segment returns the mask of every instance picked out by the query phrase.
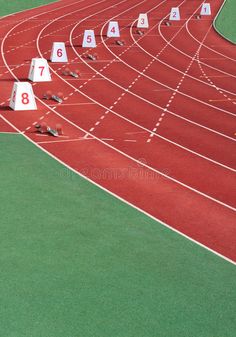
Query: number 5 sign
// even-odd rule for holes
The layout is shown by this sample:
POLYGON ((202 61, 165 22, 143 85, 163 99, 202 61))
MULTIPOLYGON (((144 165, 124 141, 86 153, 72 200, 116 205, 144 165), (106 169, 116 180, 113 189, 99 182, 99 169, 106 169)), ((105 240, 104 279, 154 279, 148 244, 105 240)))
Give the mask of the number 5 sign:
POLYGON ((32 86, 30 83, 26 82, 15 82, 13 86, 13 88, 10 100, 10 108, 11 108, 16 111, 27 110, 37 110, 37 108, 33 91, 32 86))
POLYGON ((110 21, 108 27, 107 33, 107 37, 120 37, 120 33, 119 26, 117 21, 110 21))
POLYGON ((95 48, 96 46, 96 42, 95 37, 94 30, 85 30, 84 33, 82 47, 85 48, 95 48))
POLYGON ((28 79, 34 82, 46 82, 51 81, 51 76, 49 70, 48 64, 46 59, 40 58, 33 58, 31 62, 30 70, 29 72, 28 79))
POLYGON ((63 42, 54 42, 53 45, 51 55, 51 59, 50 57, 51 62, 68 62, 67 54, 66 52, 65 43, 63 42))

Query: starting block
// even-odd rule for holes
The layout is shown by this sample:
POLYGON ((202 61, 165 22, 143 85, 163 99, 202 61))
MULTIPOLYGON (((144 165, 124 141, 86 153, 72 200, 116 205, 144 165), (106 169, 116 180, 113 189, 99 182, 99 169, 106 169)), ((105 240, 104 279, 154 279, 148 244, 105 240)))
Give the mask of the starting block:
POLYGON ((107 33, 107 37, 120 37, 120 33, 119 26, 117 21, 110 21, 108 27, 107 33))
POLYGON ((178 7, 172 7, 170 15, 169 20, 175 21, 179 21, 180 19, 180 12, 178 7))
POLYGON ((79 70, 75 69, 77 70, 72 71, 68 68, 64 68, 66 69, 61 73, 65 76, 71 76, 75 78, 79 78, 80 77, 79 74, 79 70))
POLYGON ((86 30, 85 29, 84 34, 82 45, 83 48, 95 48, 96 46, 96 42, 95 37, 94 30, 86 30))
POLYGON ((116 40, 115 43, 120 46, 124 46, 125 45, 125 41, 123 40, 116 40))
POLYGON ((144 32, 140 30, 137 30, 136 33, 141 36, 144 35, 144 32))
POLYGON ((197 15, 194 17, 198 20, 201 19, 201 15, 197 15))
POLYGON ((203 15, 211 15, 211 8, 210 3, 203 3, 202 5, 200 14, 203 15))
POLYGON ((140 14, 139 15, 137 26, 137 28, 149 28, 149 26, 148 17, 146 13, 142 13, 140 14))
POLYGON ((33 82, 46 82, 51 81, 51 76, 49 71, 49 67, 46 59, 42 58, 33 58, 31 62, 31 64, 29 72, 28 79, 32 81, 33 82))
POLYGON ((98 59, 98 55, 96 53, 94 54, 88 54, 86 55, 88 59, 89 59, 94 61, 98 59))
POLYGON ((44 95, 43 98, 47 100, 50 100, 51 99, 59 103, 62 103, 64 99, 64 98, 63 95, 64 97, 63 93, 59 92, 56 94, 52 94, 52 92, 51 91, 47 91, 44 95))
POLYGON ((164 24, 167 26, 171 26, 171 23, 168 21, 167 20, 164 24))
POLYGON ((47 133, 55 137, 57 137, 61 135, 63 135, 62 126, 61 124, 57 124, 55 129, 53 129, 44 122, 40 123, 42 124, 36 124, 35 127, 39 133, 40 132, 41 134, 45 134, 47 133))
POLYGON ((12 92, 10 100, 10 105, 9 103, 10 108, 16 111, 33 110, 37 110, 37 108, 36 103, 31 83, 26 82, 15 82, 13 86, 12 92))

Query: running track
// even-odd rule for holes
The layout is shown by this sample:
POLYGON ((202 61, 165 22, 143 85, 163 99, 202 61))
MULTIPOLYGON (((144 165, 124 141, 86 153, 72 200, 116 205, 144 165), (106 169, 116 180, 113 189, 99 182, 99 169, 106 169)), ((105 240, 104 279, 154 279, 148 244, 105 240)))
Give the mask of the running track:
POLYGON ((0 74, 1 89, 0 94, 0 131, 20 132, 42 149, 69 167, 120 198, 233 263, 236 263, 236 181, 235 177, 236 163, 235 147, 236 117, 236 48, 218 35, 212 27, 212 22, 223 1, 219 0, 210 1, 213 15, 199 20, 195 18, 203 1, 151 0, 121 0, 81 1, 63 0, 56 3, 2 18, 0 22, 1 53, 0 74), (41 56, 49 59, 53 41, 65 41, 67 48, 70 69, 80 69, 81 78, 77 79, 61 74, 66 64, 50 63, 53 81, 49 83, 34 83, 33 87, 37 100, 38 110, 33 112, 13 112, 7 107, 14 80, 27 80, 31 58, 41 56), (90 61, 85 57, 89 50, 81 48, 83 29, 95 29, 97 43, 98 61, 90 61), (54 138, 35 134, 34 123, 44 121, 51 125, 62 123, 66 137, 54 138), (119 21, 124 46, 117 46, 112 39, 106 39, 107 22, 112 19, 119 21), (136 33, 136 20, 140 12, 148 12, 150 26, 142 37, 136 33), (54 92, 63 91, 65 98, 62 104, 42 100, 44 92, 49 89, 54 92), (164 23, 172 7, 180 6, 181 20, 167 27, 164 23))

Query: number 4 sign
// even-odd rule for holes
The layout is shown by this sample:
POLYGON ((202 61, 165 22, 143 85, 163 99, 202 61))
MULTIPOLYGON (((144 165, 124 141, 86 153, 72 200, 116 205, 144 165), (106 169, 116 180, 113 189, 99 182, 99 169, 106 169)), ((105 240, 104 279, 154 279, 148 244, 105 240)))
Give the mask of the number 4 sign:
POLYGON ((51 76, 49 70, 48 64, 46 59, 40 58, 33 58, 31 62, 30 70, 29 72, 28 79, 34 82, 46 82, 51 81, 51 76))
POLYGON ((180 12, 178 7, 172 7, 170 15, 169 20, 177 21, 180 20, 180 12))
POLYGON ((83 47, 87 48, 85 47, 91 48, 95 48, 96 46, 96 42, 95 37, 94 30, 85 30, 84 33, 82 47, 85 48, 83 47))
POLYGON ((108 27, 107 33, 107 37, 120 37, 120 33, 119 26, 117 21, 110 21, 108 27))
POLYGON ((37 110, 37 108, 33 91, 32 86, 30 83, 26 82, 15 82, 13 86, 13 88, 10 100, 10 108, 11 108, 16 111, 27 110, 37 110))
POLYGON ((50 57, 51 62, 68 62, 67 54, 66 52, 65 43, 63 42, 54 42, 53 45, 51 55, 51 59, 50 57))

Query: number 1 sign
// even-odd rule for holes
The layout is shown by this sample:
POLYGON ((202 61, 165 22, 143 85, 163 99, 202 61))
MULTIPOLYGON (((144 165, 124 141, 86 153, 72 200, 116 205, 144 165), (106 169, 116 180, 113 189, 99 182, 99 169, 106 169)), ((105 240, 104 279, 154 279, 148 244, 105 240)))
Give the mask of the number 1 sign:
POLYGON ((11 108, 16 111, 29 110, 37 110, 37 108, 33 91, 32 86, 30 83, 26 82, 15 82, 13 86, 13 88, 10 100, 10 108, 11 108))
POLYGON ((203 3, 201 9, 200 15, 211 15, 211 10, 210 3, 203 3))
POLYGON ((170 15, 169 20, 176 21, 180 20, 180 12, 178 7, 172 7, 170 15))
POLYGON ((30 70, 29 72, 28 79, 34 82, 46 82, 51 81, 51 76, 49 70, 48 64, 46 59, 40 58, 33 58, 31 62, 30 70))
POLYGON ((54 42, 53 45, 51 55, 51 59, 50 57, 51 62, 68 62, 67 54, 66 52, 65 43, 63 42, 54 42))
POLYGON ((96 43, 95 38, 94 30, 86 30, 85 29, 84 34, 83 40, 82 47, 92 48, 95 48, 96 47, 96 43))

